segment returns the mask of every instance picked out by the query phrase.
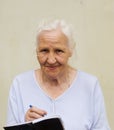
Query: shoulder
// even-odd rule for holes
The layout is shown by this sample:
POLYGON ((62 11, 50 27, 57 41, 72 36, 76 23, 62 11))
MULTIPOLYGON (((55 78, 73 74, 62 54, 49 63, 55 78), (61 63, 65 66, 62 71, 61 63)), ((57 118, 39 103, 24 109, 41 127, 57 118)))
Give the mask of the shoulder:
POLYGON ((82 79, 87 80, 91 81, 89 80, 94 81, 98 80, 97 76, 94 75, 83 71, 82 70, 78 70, 78 76, 82 79))
POLYGON ((32 82, 30 81, 33 81, 34 77, 34 70, 30 70, 19 74, 14 77, 13 82, 12 81, 13 86, 16 86, 20 84, 20 85, 24 84, 28 84, 32 82))
POLYGON ((79 70, 78 73, 78 81, 82 84, 84 84, 88 86, 92 86, 96 85, 99 81, 97 77, 96 76, 86 72, 79 70))
POLYGON ((31 76, 35 75, 34 74, 34 70, 30 70, 19 74, 14 77, 14 79, 18 79, 19 80, 31 78, 31 76))
POLYGON ((21 73, 14 77, 14 78, 11 85, 11 90, 14 91, 19 91, 19 89, 23 89, 24 88, 25 89, 32 84, 34 80, 33 81, 34 77, 34 70, 31 70, 21 73))
POLYGON ((77 78, 78 84, 80 87, 81 88, 86 91, 92 93, 90 92, 95 93, 97 93, 95 92, 100 93, 101 93, 101 86, 98 78, 97 77, 97 76, 91 74, 80 70, 78 72, 78 77, 77 78))

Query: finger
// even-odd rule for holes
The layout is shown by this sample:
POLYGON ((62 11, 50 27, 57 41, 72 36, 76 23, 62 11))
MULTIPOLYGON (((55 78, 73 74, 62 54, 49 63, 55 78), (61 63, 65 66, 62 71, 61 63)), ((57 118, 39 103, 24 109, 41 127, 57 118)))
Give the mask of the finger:
POLYGON ((33 107, 30 108, 30 112, 33 112, 41 116, 43 116, 47 114, 48 113, 44 110, 42 110, 38 108, 33 106, 33 107))
POLYGON ((35 118, 33 119, 41 118, 43 116, 34 112, 30 112, 29 115, 30 118, 35 118))
POLYGON ((47 112, 43 110, 39 109, 36 107, 30 107, 32 108, 28 109, 25 115, 25 121, 31 121, 35 119, 40 118, 47 114, 47 112))
POLYGON ((39 116, 35 113, 30 111, 32 110, 28 109, 25 115, 25 121, 31 121, 39 117, 41 116, 39 116))
POLYGON ((30 112, 26 114, 25 117, 25 121, 32 121, 39 118, 44 117, 40 115, 33 112, 30 112))
POLYGON ((25 119, 26 122, 35 120, 35 118, 31 118, 29 117, 25 119))

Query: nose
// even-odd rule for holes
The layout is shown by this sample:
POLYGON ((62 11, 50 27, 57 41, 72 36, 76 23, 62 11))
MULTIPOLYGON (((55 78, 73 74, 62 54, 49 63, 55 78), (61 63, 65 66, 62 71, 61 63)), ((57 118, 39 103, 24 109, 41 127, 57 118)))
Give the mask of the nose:
POLYGON ((49 53, 47 58, 47 62, 50 64, 54 64, 56 62, 56 58, 54 53, 49 53))

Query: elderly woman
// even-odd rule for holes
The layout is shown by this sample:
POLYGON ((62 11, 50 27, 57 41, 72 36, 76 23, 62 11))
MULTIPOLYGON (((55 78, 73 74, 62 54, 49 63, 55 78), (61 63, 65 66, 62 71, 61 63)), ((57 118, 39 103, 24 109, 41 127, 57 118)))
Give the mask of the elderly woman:
POLYGON ((45 115, 51 115, 49 114, 58 115, 62 118, 64 124, 65 130, 109 130, 108 122, 107 122, 104 103, 103 97, 99 83, 96 77, 79 70, 75 69, 68 65, 68 59, 72 56, 74 45, 74 40, 72 34, 71 28, 62 20, 56 20, 48 23, 44 23, 39 26, 38 34, 36 39, 37 43, 36 52, 38 61, 40 65, 40 69, 28 71, 15 77, 10 91, 8 109, 8 115, 7 124, 23 123, 27 121, 31 121, 37 118, 41 118, 45 115), (32 107, 28 106, 32 105, 32 107))

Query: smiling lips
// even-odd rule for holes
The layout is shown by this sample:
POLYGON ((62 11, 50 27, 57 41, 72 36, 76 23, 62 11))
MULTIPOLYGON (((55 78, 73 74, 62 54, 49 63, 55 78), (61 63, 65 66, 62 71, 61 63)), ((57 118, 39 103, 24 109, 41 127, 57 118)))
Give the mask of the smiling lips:
POLYGON ((54 70, 60 66, 58 65, 54 66, 45 66, 50 70, 54 70))

